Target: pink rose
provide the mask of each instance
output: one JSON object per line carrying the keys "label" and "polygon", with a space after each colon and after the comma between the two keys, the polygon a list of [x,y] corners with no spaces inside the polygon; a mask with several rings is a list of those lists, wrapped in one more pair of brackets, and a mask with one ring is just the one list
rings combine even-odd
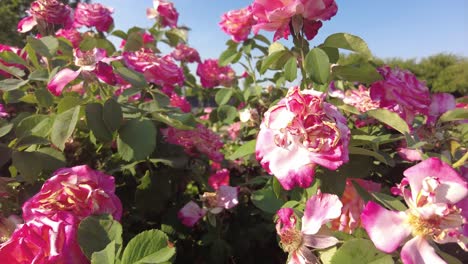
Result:
{"label": "pink rose", "polygon": [[58,0],[39,0],[32,2],[30,8],[27,12],[29,15],[21,20],[18,24],[17,28],[18,32],[24,33],[29,31],[37,25],[45,24],[46,25],[50,24],[53,25],[63,25],[66,29],[72,26],[72,20],[71,9],[69,6],[62,3]]}
{"label": "pink rose", "polygon": [[233,40],[236,42],[241,42],[246,40],[251,31],[252,27],[255,23],[255,20],[252,14],[251,6],[250,7],[244,8],[237,10],[233,10],[226,13],[222,15],[221,20],[219,24],[221,28],[226,34],[231,35]]}
{"label": "pink rose", "polygon": [[80,220],[88,216],[95,214],[112,214],[115,220],[120,220],[122,213],[122,206],[118,197],[114,194],[115,190],[115,185],[114,178],[101,172],[92,170],[87,165],[71,167],[57,170],[44,184],[39,192],[23,204],[23,218],[27,221],[33,220],[39,215],[49,216],[61,211],[70,212]]}
{"label": "pink rose", "polygon": [[208,156],[208,158],[216,162],[220,162],[224,159],[224,155],[220,151],[224,145],[219,136],[201,124],[198,124],[195,130],[181,130],[171,127],[164,129],[160,129],[163,135],[168,143],[178,145],[184,147],[186,153],[193,156],[198,156],[198,153],[204,154]]}
{"label": "pink rose", "polygon": [[312,183],[315,167],[320,165],[332,170],[335,170],[348,161],[348,146],[350,138],[350,133],[346,119],[335,106],[324,101],[325,94],[312,90],[301,91],[297,86],[289,89],[287,95],[276,105],[272,107],[266,112],[257,138],[256,151],[256,158],[267,171],[275,176],[286,190],[290,190],[296,186],[306,188]]}
{"label": "pink rose", "polygon": [[213,88],[220,85],[227,86],[231,86],[235,78],[235,73],[230,66],[226,66],[222,67],[218,65],[218,60],[214,59],[207,59],[202,63],[198,64],[197,70],[197,74],[200,78],[201,83],[204,88]]}
{"label": "pink rose", "polygon": [[41,215],[37,215],[32,219],[21,226],[15,231],[9,240],[0,246],[0,260],[4,263],[10,263],[27,264],[36,263],[40,264],[53,263],[76,264],[87,264],[89,261],[80,249],[77,239],[78,220],[72,213],[61,211],[47,216]]}
{"label": "pink rose", "polygon": [[3,104],[0,104],[0,118],[7,118],[9,117],[9,113],[6,110]]}
{"label": "pink rose", "polygon": [[200,207],[199,205],[192,201],[188,202],[184,207],[180,209],[177,215],[178,219],[182,222],[182,224],[188,227],[192,227],[206,214],[206,210],[201,208]]}
{"label": "pink rose", "polygon": [[168,55],[163,57],[159,57],[152,51],[148,49],[144,49],[134,52],[124,52],[123,55],[124,61],[127,66],[132,69],[143,74],[148,82],[154,83],[162,87],[169,87],[173,88],[175,85],[182,86],[184,83],[184,76],[183,71],[180,67],[176,65],[171,56]]}
{"label": "pink rose", "polygon": [[148,19],[157,18],[163,27],[164,27],[168,26],[172,28],[176,28],[177,27],[178,17],[179,15],[172,2],[168,2],[165,0],[153,0],[153,4],[154,8],[148,8],[147,11],[147,15]]}
{"label": "pink rose", "polygon": [[82,40],[82,37],[80,32],[73,28],[69,29],[61,29],[59,30],[54,34],[58,37],[62,37],[70,41],[73,47],[74,48],[78,48]]}
{"label": "pink rose", "polygon": [[181,43],[176,46],[175,50],[171,53],[172,56],[175,60],[180,61],[191,63],[192,62],[196,62],[200,63],[201,62],[199,54],[197,50],[188,46],[184,44]]}
{"label": "pink rose", "polygon": [[344,103],[351,105],[357,108],[360,112],[364,113],[368,111],[378,109],[380,105],[379,104],[378,102],[372,100],[370,96],[370,91],[365,86],[361,85],[359,85],[358,89],[350,89],[345,92],[343,100]]}
{"label": "pink rose", "polygon": [[[26,60],[26,53],[22,53],[20,48],[19,50],[19,48],[6,45],[0,44],[0,52],[10,52],[14,53],[19,56]],[[14,67],[25,70],[27,68],[23,65],[14,63],[8,63],[4,61],[0,58],[0,63],[8,67]],[[2,70],[0,70],[0,75],[6,78],[10,78],[12,75],[9,73]]]}
{"label": "pink rose", "polygon": [[98,3],[93,4],[80,3],[76,6],[74,17],[74,26],[77,27],[85,26],[88,27],[95,27],[99,31],[103,32],[107,32],[110,28],[114,22],[112,17],[113,9],[104,6]]}
{"label": "pink rose", "polygon": [[208,179],[208,183],[214,190],[218,190],[220,187],[221,186],[229,186],[230,175],[229,170],[228,170],[224,168],[224,169],[217,170],[213,175],[212,173]]}
{"label": "pink rose", "polygon": [[181,109],[182,112],[187,113],[191,112],[191,107],[190,103],[186,100],[186,98],[175,93],[172,93],[171,97],[170,98],[170,105],[177,108]]}
{"label": "pink rose", "polygon": [[410,126],[412,123],[416,114],[428,115],[431,102],[429,90],[426,85],[418,80],[414,74],[406,70],[397,69],[392,69],[388,66],[384,66],[378,69],[384,79],[373,83],[370,88],[370,96],[373,101],[378,101],[381,107],[388,109],[399,114]]}

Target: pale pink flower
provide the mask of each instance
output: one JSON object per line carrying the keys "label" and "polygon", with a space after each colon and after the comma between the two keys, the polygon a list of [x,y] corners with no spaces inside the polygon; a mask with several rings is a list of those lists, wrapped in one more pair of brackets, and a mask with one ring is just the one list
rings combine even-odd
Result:
{"label": "pale pink flower", "polygon": [[[22,53],[21,49],[11,46],[0,44],[0,52],[10,52],[14,53],[19,56],[26,60],[26,52]],[[27,68],[23,65],[14,63],[10,63],[6,62],[0,58],[0,63],[8,67],[13,67],[11,66],[21,69],[25,69]],[[6,78],[9,78],[13,76],[9,73],[2,70],[0,70],[0,76],[2,76]]]}
{"label": "pale pink flower", "polygon": [[220,187],[221,186],[229,186],[230,176],[229,170],[228,170],[224,168],[218,170],[213,174],[210,175],[208,179],[208,183],[214,190],[218,190]]}
{"label": "pale pink flower", "polygon": [[165,0],[153,0],[153,4],[154,8],[148,8],[147,11],[147,17],[150,19],[156,18],[163,27],[167,26],[172,28],[176,28],[177,26],[178,18],[179,14],[175,8],[173,3]]}
{"label": "pale pink flower", "polygon": [[59,30],[54,34],[58,37],[62,37],[70,41],[73,47],[74,48],[78,48],[82,40],[82,37],[80,32],[73,28],[69,28],[71,29],[61,29]]}
{"label": "pale pink flower", "polygon": [[72,23],[72,10],[69,6],[64,4],[58,0],[38,0],[31,3],[30,9],[26,11],[29,15],[21,20],[18,24],[17,31],[23,33],[27,32],[31,30],[37,25],[43,26],[52,25],[62,25],[66,28],[71,27]]}
{"label": "pale pink flower", "polygon": [[86,76],[90,74],[94,75],[100,80],[112,85],[116,84],[116,78],[112,66],[108,64],[116,58],[108,58],[104,49],[95,48],[88,51],[82,51],[79,49],[74,49],[74,64],[80,68],[76,71],[66,68],[58,72],[50,81],[47,87],[54,96],[60,96],[65,86],[82,74]]}
{"label": "pale pink flower", "polygon": [[[390,211],[371,201],[366,206],[361,216],[362,224],[377,248],[385,252],[390,253],[394,251],[411,235],[411,239],[404,243],[401,253],[401,258],[404,264],[445,263],[436,253],[434,248],[430,246],[429,240],[441,244],[456,242],[461,246],[463,250],[467,251],[468,238],[464,232],[464,225],[467,221],[466,214],[456,205],[467,199],[468,191],[468,183],[454,169],[437,158],[430,158],[404,171],[405,177],[397,187],[392,189],[393,193],[403,196],[409,208],[405,211]],[[410,189],[406,188],[409,184]]]}
{"label": "pale pink flower", "polygon": [[239,136],[241,129],[241,122],[235,122],[230,125],[229,124],[228,130],[228,134],[231,140],[236,140]]}
{"label": "pale pink flower", "polygon": [[355,179],[347,178],[345,189],[342,195],[340,200],[343,205],[340,217],[332,221],[331,225],[332,229],[341,231],[349,234],[353,233],[355,229],[361,226],[361,221],[360,217],[361,213],[365,206],[365,202],[364,201],[354,187],[353,182],[357,184],[365,190],[369,192],[379,192],[381,188],[380,184],[374,182],[361,179]]}
{"label": "pale pink flower", "polygon": [[206,127],[201,124],[197,124],[196,129],[192,130],[181,130],[171,127],[164,129],[160,129],[163,135],[168,143],[178,145],[184,147],[186,153],[193,156],[198,156],[200,153],[206,155],[210,159],[216,162],[220,162],[223,160],[224,156],[220,151],[224,144],[223,143],[218,135]]}
{"label": "pale pink flower", "polygon": [[229,66],[220,66],[217,59],[207,59],[202,63],[198,64],[197,70],[197,74],[200,78],[201,83],[204,88],[213,88],[220,85],[227,86],[225,87],[231,86],[235,78],[235,73],[233,69]]}
{"label": "pale pink flower", "polygon": [[86,264],[91,263],[82,252],[77,240],[77,232],[79,220],[71,213],[60,211],[47,216],[39,215],[22,225],[15,231],[8,241],[0,245],[0,260],[4,263],[13,263],[24,264],[39,263],[43,264],[50,263],[81,264]]}
{"label": "pale pink flower", "polygon": [[196,62],[201,63],[200,56],[197,50],[188,46],[184,44],[181,43],[177,45],[175,49],[171,54],[174,59],[178,61],[188,62],[189,63]]}
{"label": "pale pink flower", "polygon": [[332,170],[335,170],[348,161],[348,146],[350,138],[350,132],[345,118],[335,106],[324,101],[325,94],[312,90],[301,91],[297,86],[289,89],[287,96],[266,112],[257,138],[256,151],[256,157],[266,171],[275,176],[286,190],[290,190],[296,186],[307,188],[312,182],[316,165],[320,165]]}
{"label": "pale pink flower", "polygon": [[253,14],[257,22],[253,27],[254,34],[257,34],[259,30],[275,31],[274,39],[275,41],[280,38],[285,38],[287,39],[290,33],[290,24],[294,16],[302,16],[304,29],[306,36],[309,40],[314,37],[321,26],[321,24],[316,21],[323,20],[328,20],[337,13],[337,6],[334,0],[255,0],[252,6]]}
{"label": "pale pink flower", "polygon": [[184,207],[180,209],[177,215],[178,219],[182,222],[182,224],[188,227],[193,227],[199,220],[205,216],[207,210],[200,208],[200,206],[193,201],[189,201]]}
{"label": "pale pink flower", "polygon": [[176,65],[171,56],[168,55],[163,57],[158,56],[151,50],[147,49],[143,49],[135,52],[124,52],[123,55],[124,61],[127,66],[132,69],[143,74],[148,82],[157,84],[162,87],[169,87],[173,88],[175,85],[182,86],[184,82],[184,76],[183,71],[180,67]]}
{"label": "pale pink flower", "polygon": [[370,86],[370,95],[372,100],[379,102],[380,107],[385,108],[398,114],[411,126],[412,123],[416,114],[428,115],[431,102],[429,90],[425,84],[417,79],[415,75],[408,71],[399,69],[398,68],[392,69],[388,66],[384,66],[378,69],[384,80],[382,80],[375,82]]}
{"label": "pale pink flower", "polygon": [[204,206],[210,213],[215,214],[220,214],[223,210],[227,210],[237,206],[238,202],[238,191],[239,191],[238,187],[234,187],[225,185],[221,185],[215,192],[205,192],[201,198],[204,204]]}
{"label": "pale pink flower", "polygon": [[39,215],[44,215],[48,216],[60,211],[70,212],[80,220],[88,216],[95,214],[112,214],[115,220],[120,220],[122,213],[122,206],[118,197],[114,194],[115,190],[115,181],[113,177],[98,171],[91,170],[87,165],[71,167],[57,170],[44,184],[39,192],[23,204],[23,218],[27,221],[33,220]]}
{"label": "pale pink flower", "polygon": [[401,147],[397,149],[397,151],[398,155],[403,159],[407,161],[413,162],[416,161],[420,161],[423,159],[422,154],[423,154],[421,150],[404,147]]}
{"label": "pale pink flower", "polygon": [[101,4],[97,3],[90,4],[82,3],[78,3],[78,4],[75,10],[74,17],[74,26],[77,27],[85,26],[90,28],[91,27],[95,27],[97,31],[105,32],[109,31],[114,22],[112,17],[113,9],[108,7],[106,7]]}
{"label": "pale pink flower", "polygon": [[173,94],[170,97],[170,105],[174,107],[179,108],[182,112],[187,113],[191,112],[191,107],[190,103],[186,100],[186,98],[175,93],[171,93]]}
{"label": "pale pink flower", "polygon": [[6,110],[3,104],[0,104],[0,118],[7,118],[9,117],[9,113]]}
{"label": "pale pink flower", "polygon": [[251,6],[237,10],[232,10],[222,15],[221,20],[219,24],[221,28],[226,34],[231,35],[233,41],[237,42],[241,42],[246,40],[251,31],[252,27],[256,22],[252,14]]}
{"label": "pale pink flower", "polygon": [[450,110],[452,110],[456,108],[456,101],[454,96],[448,93],[434,93],[436,94],[432,94],[431,103],[429,107],[429,113],[427,121],[427,124],[434,125],[439,117],[446,112]]}
{"label": "pale pink flower", "polygon": [[333,246],[338,243],[338,239],[332,236],[326,234],[321,230],[323,225],[340,216],[342,205],[337,195],[317,192],[317,195],[312,196],[307,202],[302,219],[302,227],[300,230],[296,228],[297,219],[292,208],[282,208],[277,213],[278,219],[276,225],[276,231],[280,238],[280,243],[284,251],[290,254],[288,264],[298,264],[319,263],[318,258],[311,252],[310,248],[315,249],[324,249]]}
{"label": "pale pink flower", "polygon": [[210,115],[213,110],[213,108],[209,107],[205,107],[203,110],[203,115],[198,118],[201,120],[209,120]]}

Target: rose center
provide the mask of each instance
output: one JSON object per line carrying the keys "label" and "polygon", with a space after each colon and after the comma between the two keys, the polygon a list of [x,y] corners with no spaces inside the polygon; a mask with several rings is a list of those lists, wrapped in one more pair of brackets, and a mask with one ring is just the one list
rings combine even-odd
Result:
{"label": "rose center", "polygon": [[289,228],[285,230],[284,230],[280,236],[281,242],[282,248],[283,246],[284,251],[289,252],[287,253],[293,252],[299,249],[302,243],[302,235],[301,231],[294,228]]}
{"label": "rose center", "polygon": [[413,214],[409,214],[408,222],[409,224],[412,228],[412,232],[414,236],[427,236],[432,235],[437,231],[441,221],[440,217],[436,216],[433,216],[427,219],[421,218],[420,216]]}

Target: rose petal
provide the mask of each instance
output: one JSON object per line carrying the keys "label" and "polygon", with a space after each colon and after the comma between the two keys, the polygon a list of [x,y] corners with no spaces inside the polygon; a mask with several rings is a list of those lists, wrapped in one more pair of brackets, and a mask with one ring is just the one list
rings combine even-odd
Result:
{"label": "rose petal", "polygon": [[18,32],[23,33],[29,32],[33,28],[37,25],[37,23],[33,16],[29,16],[24,18],[18,23],[17,30]]}
{"label": "rose petal", "polygon": [[192,227],[206,214],[205,210],[199,207],[199,205],[192,201],[188,203],[179,211],[177,217],[178,215],[179,220],[181,220],[182,224],[188,227]]}
{"label": "rose petal", "polygon": [[65,86],[72,81],[77,78],[81,71],[82,70],[74,71],[68,68],[64,69],[59,72],[52,78],[47,86],[48,90],[54,95],[56,96],[60,96]]}
{"label": "rose petal", "polygon": [[307,246],[313,248],[322,249],[327,248],[333,246],[339,242],[340,241],[336,238],[332,236],[318,235],[312,235],[304,234],[303,237],[303,243]]}
{"label": "rose petal", "polygon": [[417,236],[407,242],[403,247],[401,253],[401,258],[404,264],[446,264],[446,262],[437,255],[433,247],[429,245],[429,244],[422,236]]}
{"label": "rose petal", "polygon": [[322,225],[326,223],[332,219],[339,217],[341,213],[342,204],[337,195],[324,193],[325,194],[320,193],[313,196],[307,201],[306,206],[302,220],[302,232],[305,234],[315,234],[318,232]]}
{"label": "rose petal", "polygon": [[237,187],[227,186],[219,186],[219,188],[216,193],[217,193],[217,205],[226,209],[230,209],[234,207],[238,204],[238,189]]}

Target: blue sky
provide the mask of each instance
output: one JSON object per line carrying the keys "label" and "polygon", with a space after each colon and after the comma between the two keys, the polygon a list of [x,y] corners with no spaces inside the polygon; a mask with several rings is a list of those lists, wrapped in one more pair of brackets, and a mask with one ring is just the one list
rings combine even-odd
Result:
{"label": "blue sky", "polygon": [[[325,22],[317,37],[312,41],[312,45],[319,45],[328,35],[339,32],[346,32],[360,36],[366,41],[374,55],[383,58],[393,57],[408,58],[419,58],[442,52],[447,52],[468,57],[468,0],[451,0],[447,1],[435,0],[337,0],[338,8],[338,14],[329,21]],[[222,14],[230,10],[244,7],[250,4],[254,0],[172,0],[180,14],[179,19],[179,25],[186,25],[192,29],[189,34],[189,44],[199,50],[202,59],[218,57],[225,48],[225,43],[229,38],[218,26]],[[114,9],[115,28],[127,30],[130,26],[149,27],[154,23],[146,18],[146,8],[152,7],[152,0],[94,0],[95,3],[101,3]]]}

